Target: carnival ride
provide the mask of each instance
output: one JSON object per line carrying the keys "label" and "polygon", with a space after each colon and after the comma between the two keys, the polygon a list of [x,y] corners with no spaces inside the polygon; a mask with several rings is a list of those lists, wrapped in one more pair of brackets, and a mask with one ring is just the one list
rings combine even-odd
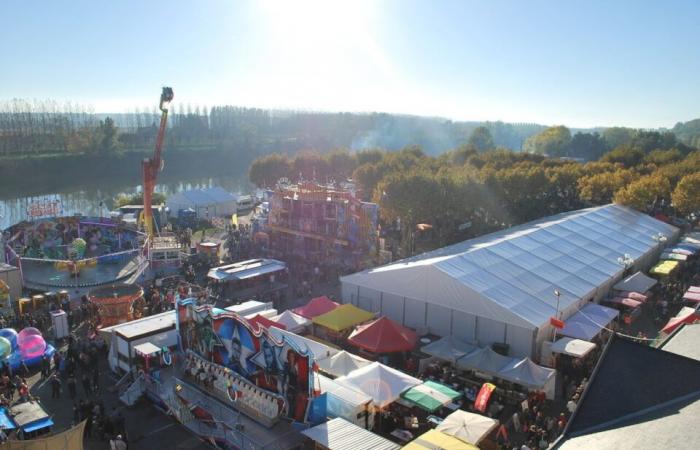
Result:
{"label": "carnival ride", "polygon": [[144,253],[143,248],[145,236],[134,229],[108,218],[96,217],[72,216],[70,217],[52,217],[18,223],[7,229],[6,252],[10,263],[20,268],[25,287],[40,290],[51,290],[56,288],[89,287],[111,283],[129,277],[140,267]]}
{"label": "carnival ride", "polygon": [[47,343],[38,329],[32,327],[28,327],[23,329],[18,333],[15,329],[9,328],[0,329],[0,360],[3,364],[7,364],[13,370],[19,369],[23,363],[28,367],[34,366],[40,363],[45,356],[52,357],[56,351],[54,347]]}
{"label": "carnival ride", "polygon": [[143,298],[144,292],[142,288],[138,285],[120,283],[99,287],[90,291],[88,295],[89,301],[97,307],[101,327],[106,327],[130,321],[135,318],[135,312],[134,303]]}
{"label": "carnival ride", "polygon": [[168,107],[174,96],[172,88],[168,87],[163,87],[160,99],[159,108],[161,111],[161,118],[153,156],[149,158],[144,159],[142,163],[143,173],[143,200],[144,204],[143,215],[143,220],[144,228],[149,239],[152,241],[154,234],[154,228],[152,210],[152,199],[157,178],[158,172],[162,170],[164,161],[162,158],[162,149],[167,125]]}

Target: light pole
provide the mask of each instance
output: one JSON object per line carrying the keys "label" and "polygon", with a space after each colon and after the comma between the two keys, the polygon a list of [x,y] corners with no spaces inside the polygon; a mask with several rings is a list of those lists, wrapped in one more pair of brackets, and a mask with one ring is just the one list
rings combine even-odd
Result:
{"label": "light pole", "polygon": [[[555,288],[554,292],[554,296],[555,294],[557,300],[556,305],[556,310],[555,317],[558,321],[559,319],[559,312],[560,298],[561,294],[559,290]],[[555,325],[554,330],[553,344],[556,340],[557,332],[557,328]]]}

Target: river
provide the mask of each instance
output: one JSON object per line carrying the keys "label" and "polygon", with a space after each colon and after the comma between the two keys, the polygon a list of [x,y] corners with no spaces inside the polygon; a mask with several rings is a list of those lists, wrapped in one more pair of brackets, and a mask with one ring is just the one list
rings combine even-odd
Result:
{"label": "river", "polygon": [[[116,198],[121,194],[131,194],[140,192],[141,185],[121,177],[106,177],[98,182],[77,183],[57,183],[53,180],[45,183],[37,182],[35,177],[26,187],[15,184],[11,189],[0,189],[0,229],[4,229],[13,224],[28,219],[27,208],[36,203],[59,200],[63,216],[79,213],[86,215],[103,215],[113,209]],[[219,186],[232,193],[251,192],[251,187],[245,175],[231,176],[206,176],[206,174],[196,173],[179,177],[167,176],[163,183],[157,185],[156,191],[169,195],[183,190],[206,187]],[[31,192],[31,195],[22,195],[23,192]]]}

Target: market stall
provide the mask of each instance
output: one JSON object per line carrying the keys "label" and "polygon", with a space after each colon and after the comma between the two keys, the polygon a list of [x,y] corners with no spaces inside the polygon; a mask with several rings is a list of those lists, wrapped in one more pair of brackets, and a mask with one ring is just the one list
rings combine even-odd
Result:
{"label": "market stall", "polygon": [[631,275],[614,285],[613,289],[617,291],[632,291],[641,293],[645,293],[649,291],[657,284],[657,280],[647,276],[641,272],[636,272],[635,274]]}
{"label": "market stall", "polygon": [[648,271],[653,275],[659,277],[666,277],[670,276],[675,273],[675,272],[679,266],[679,261],[663,260],[658,263]]}
{"label": "market stall", "polygon": [[606,307],[593,303],[589,303],[582,308],[565,321],[565,327],[558,332],[559,335],[590,341],[594,338],[618,316],[619,312],[615,309]]}
{"label": "market stall", "polygon": [[366,429],[374,423],[372,402],[372,398],[366,394],[356,390],[340,385],[333,380],[321,374],[315,375],[315,381],[321,394],[326,394],[327,415],[332,418],[340,417]]}
{"label": "market stall", "polygon": [[695,308],[689,307],[683,307],[675,317],[671,318],[668,322],[660,331],[664,333],[669,334],[676,330],[680,326],[684,324],[691,324],[700,321],[700,314]]}
{"label": "market stall", "polygon": [[548,399],[554,399],[555,393],[556,370],[540,366],[535,363],[528,357],[516,362],[510,363],[499,371],[498,377],[527,388],[534,391],[543,391]]}
{"label": "market stall", "polygon": [[301,333],[305,331],[311,324],[310,320],[299,315],[295,313],[290,310],[287,310],[282,313],[278,315],[271,318],[274,322],[284,325],[286,330],[290,331],[294,333]]}
{"label": "market stall", "polygon": [[421,348],[421,352],[440,359],[454,363],[459,359],[475,351],[478,347],[454,336],[446,336],[431,343]]}
{"label": "market stall", "polygon": [[456,365],[458,369],[465,370],[471,370],[483,373],[490,376],[497,376],[503,368],[518,361],[518,359],[501,355],[489,347],[483,347],[457,360]]}
{"label": "market stall", "polygon": [[403,352],[404,351],[410,351],[414,349],[417,341],[417,336],[414,331],[395,322],[388,318],[383,316],[367,324],[357,326],[347,339],[348,343],[362,349],[375,354]]}
{"label": "market stall", "polygon": [[583,358],[596,348],[596,344],[583,340],[568,337],[564,337],[557,340],[551,347],[551,352],[562,354],[576,358]]}
{"label": "market stall", "polygon": [[434,412],[458,399],[462,394],[447,386],[433,381],[427,381],[402,393],[400,397],[409,403],[419,407],[424,410],[430,413]]}
{"label": "market stall", "polygon": [[320,296],[312,299],[305,305],[292,309],[292,312],[308,319],[312,319],[316,317],[331,311],[339,306],[338,303],[331,300],[326,296]]}
{"label": "market stall", "polygon": [[329,358],[318,361],[317,364],[320,370],[334,377],[339,377],[347,375],[354,371],[372,363],[372,362],[361,357],[345,351],[341,351]]}
{"label": "market stall", "polygon": [[335,382],[343,386],[365,393],[371,397],[375,406],[380,409],[386,407],[398,399],[403,392],[412,387],[421,384],[422,381],[397,370],[377,362],[374,362],[364,367],[356,370],[350,374],[336,379]]}
{"label": "market stall", "polygon": [[468,412],[461,410],[457,410],[446,417],[435,429],[439,431],[469,443],[477,445],[491,433],[498,425],[500,421],[484,416]]}
{"label": "market stall", "polygon": [[433,429],[426,432],[419,436],[414,440],[402,447],[402,450],[433,450],[437,449],[444,450],[479,450],[477,446],[471,444],[437,430]]}
{"label": "market stall", "polygon": [[314,326],[314,335],[336,342],[346,336],[350,329],[355,326],[374,319],[374,314],[359,308],[351,304],[343,304],[324,314],[313,317],[312,321]]}
{"label": "market stall", "polygon": [[349,422],[341,418],[334,418],[322,424],[303,430],[301,433],[314,443],[317,450],[398,450],[400,446],[378,435]]}

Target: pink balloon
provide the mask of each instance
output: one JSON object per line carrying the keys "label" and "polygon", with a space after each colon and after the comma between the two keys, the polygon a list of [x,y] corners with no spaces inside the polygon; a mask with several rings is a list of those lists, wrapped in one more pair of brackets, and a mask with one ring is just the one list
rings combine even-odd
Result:
{"label": "pink balloon", "polygon": [[19,349],[23,358],[26,359],[42,356],[46,349],[47,345],[45,341],[42,336],[38,335],[31,335],[24,338],[23,341],[18,344]]}

